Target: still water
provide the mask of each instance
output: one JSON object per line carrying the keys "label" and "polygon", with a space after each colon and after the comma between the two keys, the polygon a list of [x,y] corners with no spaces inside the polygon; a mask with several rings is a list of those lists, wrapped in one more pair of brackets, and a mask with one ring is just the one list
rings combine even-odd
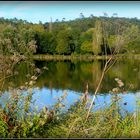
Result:
{"label": "still water", "polygon": [[[105,61],[96,61],[98,60],[90,62],[74,61],[75,62],[69,61],[41,61],[25,62],[21,62],[14,67],[13,72],[14,74],[15,70],[18,74],[10,78],[6,79],[2,92],[0,99],[0,104],[3,105],[8,101],[9,95],[9,87],[13,87],[13,89],[17,89],[23,85],[27,82],[27,78],[29,75],[33,75],[34,72],[32,66],[33,64],[37,68],[41,69],[45,66],[48,70],[44,70],[38,77],[34,86],[31,101],[35,101],[34,104],[31,104],[31,108],[37,105],[39,110],[45,106],[51,108],[65,92],[67,93],[66,99],[62,102],[66,105],[66,109],[67,109],[78,100],[82,96],[85,91],[86,86],[88,83],[89,98],[93,98],[92,97],[96,88],[102,72],[104,65]],[[136,108],[137,102],[140,98],[140,60],[118,60],[106,74],[102,82],[101,87],[96,97],[94,110],[108,106],[111,102],[112,96],[117,96],[122,98],[118,103],[122,108],[130,112],[134,112]],[[109,92],[114,88],[118,86],[115,80],[114,81],[115,77],[121,79],[125,85],[124,88],[126,92],[124,93],[118,93],[115,95]],[[27,92],[25,89],[24,91],[25,95]]]}

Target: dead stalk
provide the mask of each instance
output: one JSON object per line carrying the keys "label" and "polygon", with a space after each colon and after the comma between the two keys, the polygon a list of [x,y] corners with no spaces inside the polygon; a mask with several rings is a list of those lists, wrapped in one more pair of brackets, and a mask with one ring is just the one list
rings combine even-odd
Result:
{"label": "dead stalk", "polygon": [[93,105],[96,95],[100,87],[100,86],[105,74],[105,72],[107,68],[108,63],[112,60],[113,56],[111,56],[107,62],[105,64],[104,68],[102,72],[101,77],[99,81],[98,85],[96,89],[93,97],[89,108],[88,111],[86,118],[86,122],[89,116],[89,114]]}
{"label": "dead stalk", "polygon": [[[94,102],[95,100],[96,95],[100,87],[102,81],[106,72],[111,68],[116,61],[116,60],[111,64],[109,64],[115,55],[116,52],[117,54],[120,50],[120,46],[122,46],[118,43],[121,41],[120,38],[116,38],[115,51],[114,49],[113,54],[111,51],[111,56],[107,61],[107,52],[105,52],[106,58],[106,60],[105,65],[100,78],[98,85],[95,91],[94,95],[90,104],[90,106],[87,113],[86,118],[86,122],[88,118],[91,110]],[[118,27],[117,30],[117,34],[119,34],[119,28],[121,27]],[[108,31],[104,30],[103,34],[107,34],[105,33]],[[106,44],[105,46],[105,51],[106,49]],[[106,40],[106,35],[105,38]]]}

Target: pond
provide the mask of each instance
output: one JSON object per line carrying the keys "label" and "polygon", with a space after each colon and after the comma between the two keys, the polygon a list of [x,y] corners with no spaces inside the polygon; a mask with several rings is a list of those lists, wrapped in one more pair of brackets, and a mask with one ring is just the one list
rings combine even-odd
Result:
{"label": "pond", "polygon": [[[13,71],[17,71],[19,73],[12,77],[6,78],[3,88],[0,99],[0,103],[3,107],[5,103],[8,100],[10,88],[8,87],[13,87],[13,89],[17,89],[26,83],[28,75],[33,75],[33,70],[32,65],[36,68],[42,69],[43,67],[47,67],[47,70],[44,70],[38,77],[34,85],[33,92],[31,99],[31,101],[36,101],[31,106],[31,108],[37,105],[39,110],[46,106],[50,108],[57,102],[58,98],[66,92],[67,94],[66,98],[63,103],[65,104],[67,109],[78,100],[83,94],[85,91],[87,83],[88,85],[89,98],[92,98],[95,90],[98,84],[105,62],[105,61],[94,60],[94,61],[65,61],[44,61],[22,62],[18,63],[15,67]],[[117,96],[122,98],[118,103],[121,107],[129,112],[133,112],[136,110],[137,102],[140,96],[140,60],[135,60],[128,59],[130,60],[120,60],[116,62],[106,74],[102,82],[101,87],[96,97],[95,102],[94,110],[108,106],[111,103],[112,97]],[[113,93],[109,92],[114,88],[118,86],[114,78],[118,78],[122,80],[124,84],[124,88],[126,92],[113,94]],[[28,90],[24,90],[25,95]]]}

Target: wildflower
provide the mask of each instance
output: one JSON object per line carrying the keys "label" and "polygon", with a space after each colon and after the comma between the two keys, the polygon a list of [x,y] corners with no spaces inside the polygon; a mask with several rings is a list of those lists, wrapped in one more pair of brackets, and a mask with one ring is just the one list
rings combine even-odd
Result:
{"label": "wildflower", "polygon": [[33,80],[37,80],[37,77],[36,76],[32,76],[31,79]]}
{"label": "wildflower", "polygon": [[117,82],[119,86],[120,87],[124,86],[124,83],[120,80],[117,81]]}
{"label": "wildflower", "polygon": [[113,93],[117,93],[119,90],[119,88],[113,88],[112,91]]}
{"label": "wildflower", "polygon": [[119,86],[120,87],[124,86],[124,84],[119,78],[115,78],[115,82],[116,80]]}
{"label": "wildflower", "polygon": [[33,67],[36,65],[32,63],[30,65]]}
{"label": "wildflower", "polygon": [[38,68],[37,68],[34,70],[38,73],[41,73],[41,70]]}
{"label": "wildflower", "polygon": [[44,70],[48,70],[48,69],[45,65],[43,68]]}
{"label": "wildflower", "polygon": [[25,89],[25,86],[20,86],[21,91],[22,90]]}
{"label": "wildflower", "polygon": [[119,79],[120,78],[115,78],[115,81],[118,81]]}
{"label": "wildflower", "polygon": [[34,82],[32,80],[31,82],[30,80],[29,85],[32,86]]}
{"label": "wildflower", "polygon": [[28,85],[28,82],[25,82],[25,85]]}

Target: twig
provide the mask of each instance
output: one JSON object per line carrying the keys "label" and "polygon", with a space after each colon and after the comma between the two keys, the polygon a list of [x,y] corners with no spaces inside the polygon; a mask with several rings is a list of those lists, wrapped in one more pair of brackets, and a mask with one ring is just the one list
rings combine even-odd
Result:
{"label": "twig", "polygon": [[89,116],[89,114],[93,105],[96,95],[100,87],[102,81],[104,77],[107,66],[108,62],[109,63],[113,57],[112,55],[107,62],[105,64],[104,68],[102,72],[102,74],[97,87],[95,91],[95,93],[92,100],[89,108],[88,111],[86,118],[86,122]]}
{"label": "twig", "polygon": [[10,75],[1,79],[0,80],[1,81],[5,80],[5,79],[10,77],[14,75]]}

